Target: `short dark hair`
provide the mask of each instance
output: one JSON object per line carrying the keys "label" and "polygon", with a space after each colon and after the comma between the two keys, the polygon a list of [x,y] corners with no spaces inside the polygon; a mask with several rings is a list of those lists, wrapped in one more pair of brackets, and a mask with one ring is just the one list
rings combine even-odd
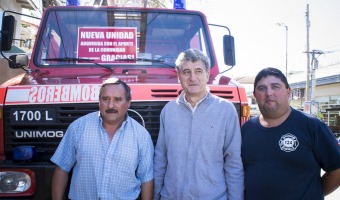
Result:
{"label": "short dark hair", "polygon": [[254,83],[254,91],[255,93],[255,89],[258,83],[261,79],[266,77],[269,76],[274,76],[280,79],[285,85],[285,86],[287,89],[290,88],[286,77],[279,69],[271,67],[268,67],[263,69],[256,75]]}
{"label": "short dark hair", "polygon": [[99,97],[100,97],[102,90],[106,85],[122,85],[124,87],[125,91],[125,96],[127,101],[130,101],[132,99],[131,94],[131,88],[123,81],[117,78],[113,77],[111,78],[110,78],[104,81],[102,85],[101,86],[99,93]]}
{"label": "short dark hair", "polygon": [[176,61],[176,68],[177,72],[180,72],[184,63],[189,61],[194,62],[201,60],[203,63],[207,72],[208,71],[210,70],[210,60],[208,56],[201,51],[196,49],[188,49],[180,53]]}

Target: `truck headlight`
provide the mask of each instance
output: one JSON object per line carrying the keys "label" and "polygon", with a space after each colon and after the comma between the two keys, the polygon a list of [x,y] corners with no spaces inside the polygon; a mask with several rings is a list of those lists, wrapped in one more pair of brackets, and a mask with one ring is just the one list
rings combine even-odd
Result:
{"label": "truck headlight", "polygon": [[21,193],[20,197],[21,196],[26,196],[33,195],[35,187],[34,174],[31,170],[23,169],[18,169],[18,171],[5,171],[1,170],[0,173],[0,197],[3,196],[10,196],[10,194],[14,194],[18,195]]}

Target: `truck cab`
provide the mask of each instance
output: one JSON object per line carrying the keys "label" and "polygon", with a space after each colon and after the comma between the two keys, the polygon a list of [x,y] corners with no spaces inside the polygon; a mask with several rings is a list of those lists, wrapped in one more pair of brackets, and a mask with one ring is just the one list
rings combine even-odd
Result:
{"label": "truck cab", "polygon": [[[11,69],[21,68],[23,73],[4,82],[0,88],[0,111],[2,117],[0,123],[0,197],[43,199],[51,199],[51,180],[55,166],[49,160],[64,135],[69,124],[76,119],[90,112],[98,110],[98,97],[100,85],[107,78],[116,77],[128,83],[132,90],[132,100],[128,114],[147,128],[155,144],[159,128],[159,114],[166,103],[178,97],[182,89],[178,81],[175,66],[175,61],[179,53],[190,48],[198,49],[206,53],[211,60],[210,79],[208,83],[211,93],[231,101],[236,106],[241,126],[249,117],[249,108],[244,87],[235,81],[223,75],[218,63],[207,21],[203,13],[196,11],[150,8],[63,6],[46,8],[41,20],[31,55],[12,55],[7,59]],[[220,26],[227,33],[219,40],[224,49],[222,65],[235,66],[234,40],[227,27]],[[2,50],[8,50],[12,41],[13,26],[17,13],[5,12],[3,21],[7,23],[2,30]]]}

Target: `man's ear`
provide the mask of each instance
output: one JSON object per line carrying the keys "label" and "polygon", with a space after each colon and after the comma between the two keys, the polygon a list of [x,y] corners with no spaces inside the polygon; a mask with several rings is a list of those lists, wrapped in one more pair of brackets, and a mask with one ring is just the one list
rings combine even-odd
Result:
{"label": "man's ear", "polygon": [[291,89],[290,86],[287,90],[288,94],[291,95]]}

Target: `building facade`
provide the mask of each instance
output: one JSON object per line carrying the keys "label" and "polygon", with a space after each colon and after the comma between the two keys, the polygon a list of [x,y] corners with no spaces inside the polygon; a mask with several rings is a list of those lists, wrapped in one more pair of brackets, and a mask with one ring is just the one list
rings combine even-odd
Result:
{"label": "building facade", "polygon": [[340,126],[340,64],[330,65],[332,66],[322,67],[314,70],[315,76],[314,87],[312,83],[313,79],[309,82],[310,96],[309,100],[306,96],[306,83],[307,77],[306,72],[291,74],[288,78],[292,92],[291,100],[290,102],[292,107],[303,110],[310,113],[315,115],[326,122],[329,126]]}

